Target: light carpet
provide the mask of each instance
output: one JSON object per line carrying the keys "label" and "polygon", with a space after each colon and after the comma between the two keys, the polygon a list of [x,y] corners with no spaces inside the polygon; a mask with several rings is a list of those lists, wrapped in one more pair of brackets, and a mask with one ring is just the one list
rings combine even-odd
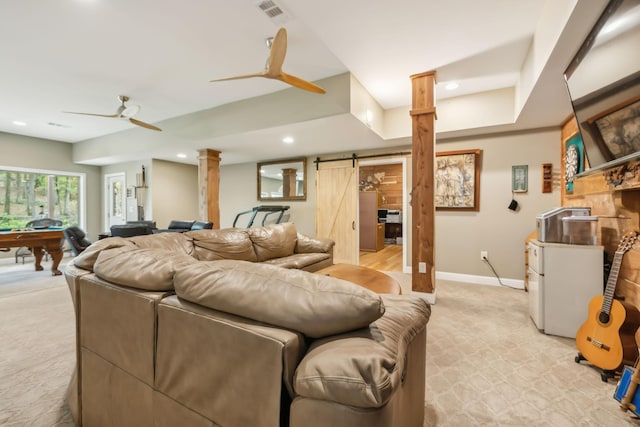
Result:
{"label": "light carpet", "polygon": [[[425,420],[425,426],[640,426],[630,412],[622,412],[613,397],[615,382],[603,383],[597,370],[585,363],[577,364],[573,360],[576,353],[574,340],[540,334],[529,319],[527,297],[523,291],[487,286],[440,281],[436,284],[437,298],[428,327]],[[64,278],[51,276],[46,272],[32,272],[33,265],[22,266],[0,261],[0,393],[0,426],[73,426],[65,399],[66,389],[73,370],[75,337],[72,302]],[[406,293],[410,288],[410,276],[400,273],[387,273],[399,279]]]}
{"label": "light carpet", "polygon": [[75,333],[73,307],[64,276],[51,276],[49,263],[43,262],[46,271],[33,272],[33,264],[9,264],[4,259],[0,265],[0,335],[2,344],[0,348],[0,426],[74,426],[73,421],[65,401],[66,389],[71,377],[75,362]]}
{"label": "light carpet", "polygon": [[[603,383],[598,370],[586,363],[576,364],[574,358],[577,354],[575,340],[547,335],[539,332],[529,318],[527,294],[523,291],[502,287],[438,281],[436,285],[436,300],[427,329],[426,384],[426,414],[424,426],[640,426],[631,412],[623,412],[614,398],[615,382]],[[403,290],[410,290],[410,275],[386,272],[401,282]]]}

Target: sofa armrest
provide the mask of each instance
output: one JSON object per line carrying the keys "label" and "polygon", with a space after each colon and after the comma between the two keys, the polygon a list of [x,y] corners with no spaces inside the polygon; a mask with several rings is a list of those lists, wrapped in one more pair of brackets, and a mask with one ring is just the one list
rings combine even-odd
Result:
{"label": "sofa armrest", "polygon": [[164,299],[158,308],[158,325],[156,383],[157,389],[167,396],[223,426],[250,426],[254,427],[277,426],[281,416],[281,400],[287,402],[293,395],[293,378],[296,367],[307,347],[302,334],[190,303],[175,296]]}
{"label": "sofa armrest", "polygon": [[[417,336],[423,335],[431,313],[431,307],[420,297],[409,295],[385,295],[383,299],[386,309],[385,314],[367,327],[341,334],[325,337],[312,342],[306,354],[298,366],[294,379],[294,389],[297,396],[318,400],[331,401],[358,408],[379,408],[385,405],[396,391],[406,379],[408,358],[407,353],[410,345]],[[422,368],[419,371],[424,372],[425,359],[418,360]],[[422,383],[420,387],[424,391],[424,374],[422,374]]]}
{"label": "sofa armrest", "polygon": [[326,238],[311,237],[301,233],[297,233],[297,240],[296,245],[294,251],[296,253],[317,253],[319,252],[332,254],[334,244],[336,243],[333,240]]}

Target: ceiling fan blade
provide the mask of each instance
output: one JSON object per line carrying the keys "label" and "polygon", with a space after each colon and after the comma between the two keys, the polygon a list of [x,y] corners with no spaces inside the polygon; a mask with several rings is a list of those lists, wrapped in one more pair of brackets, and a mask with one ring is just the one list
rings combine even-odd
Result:
{"label": "ceiling fan blade", "polygon": [[280,28],[273,39],[270,51],[266,72],[267,76],[275,78],[281,73],[283,63],[285,58],[287,47],[287,33],[285,28]]}
{"label": "ceiling fan blade", "polygon": [[278,79],[295,87],[308,91],[321,94],[327,93],[323,88],[312,83],[292,75],[289,75],[283,72],[281,72]]}
{"label": "ceiling fan blade", "polygon": [[161,131],[163,130],[155,126],[141,121],[133,118],[129,118],[129,121],[134,124],[148,129],[157,131]]}
{"label": "ceiling fan blade", "polygon": [[214,82],[225,81],[243,79],[257,77],[266,77],[266,73],[263,70],[263,72],[251,74],[243,75],[236,76],[232,77],[217,79],[210,80],[209,82]]}
{"label": "ceiling fan blade", "polygon": [[115,118],[119,117],[119,113],[108,115],[101,114],[87,113],[80,112],[62,111],[65,113],[93,116],[111,118]]}

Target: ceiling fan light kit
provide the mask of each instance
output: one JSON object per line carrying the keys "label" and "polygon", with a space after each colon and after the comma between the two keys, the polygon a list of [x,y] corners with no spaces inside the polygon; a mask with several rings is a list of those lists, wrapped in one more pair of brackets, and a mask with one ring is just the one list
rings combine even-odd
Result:
{"label": "ceiling fan light kit", "polygon": [[213,82],[243,79],[256,77],[260,77],[279,80],[292,86],[301,89],[315,93],[322,94],[327,92],[321,87],[312,83],[295,76],[287,74],[281,70],[286,55],[287,45],[287,33],[285,28],[280,28],[274,38],[270,37],[265,40],[267,46],[270,50],[264,71],[256,73],[225,78],[209,80]]}

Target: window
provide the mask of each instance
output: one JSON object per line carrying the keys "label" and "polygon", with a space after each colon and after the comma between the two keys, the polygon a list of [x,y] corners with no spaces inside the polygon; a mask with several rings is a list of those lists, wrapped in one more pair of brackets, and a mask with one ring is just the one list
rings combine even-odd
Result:
{"label": "window", "polygon": [[0,228],[22,228],[31,220],[39,218],[50,218],[62,220],[64,226],[80,224],[81,220],[81,191],[83,184],[83,175],[57,172],[0,168]]}

